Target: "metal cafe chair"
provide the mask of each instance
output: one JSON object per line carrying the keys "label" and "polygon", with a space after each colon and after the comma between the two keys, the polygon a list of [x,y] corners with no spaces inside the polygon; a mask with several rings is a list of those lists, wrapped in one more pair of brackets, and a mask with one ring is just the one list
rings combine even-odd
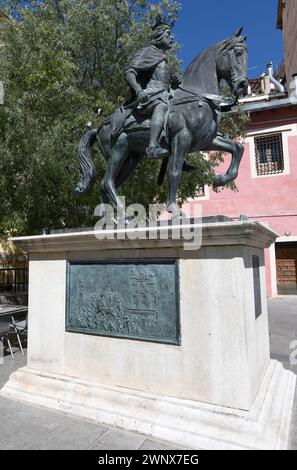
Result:
{"label": "metal cafe chair", "polygon": [[24,353],[20,337],[21,334],[27,333],[28,321],[28,315],[27,313],[25,320],[19,321],[15,321],[14,317],[12,316],[11,315],[12,323],[10,326],[14,329],[14,331],[17,337],[21,352],[22,355],[24,355]]}
{"label": "metal cafe chair", "polygon": [[11,328],[11,324],[8,322],[0,322],[0,340],[2,343],[4,349],[4,341],[6,340],[9,347],[10,352],[13,359],[14,359],[14,356],[9,338],[9,336],[12,332]]}

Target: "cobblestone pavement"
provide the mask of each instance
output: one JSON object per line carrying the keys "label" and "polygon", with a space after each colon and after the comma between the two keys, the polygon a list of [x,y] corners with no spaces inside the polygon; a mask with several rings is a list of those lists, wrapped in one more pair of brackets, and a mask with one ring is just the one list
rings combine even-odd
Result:
{"label": "cobblestone pavement", "polygon": [[[178,449],[168,443],[152,440],[143,435],[95,423],[89,420],[75,417],[61,412],[19,402],[15,400],[0,397],[0,414],[1,418],[0,449],[62,449],[127,450],[139,449],[144,450],[174,450]],[[289,296],[269,300],[269,322],[271,349],[272,358],[281,361],[285,367],[297,373],[297,356],[294,352],[297,348],[297,296]],[[13,361],[8,353],[4,358],[4,364],[0,364],[0,388],[4,385],[13,371],[26,364],[26,357],[21,356],[20,351],[15,347],[15,357]],[[297,401],[296,399],[291,428],[291,449],[297,449]]]}

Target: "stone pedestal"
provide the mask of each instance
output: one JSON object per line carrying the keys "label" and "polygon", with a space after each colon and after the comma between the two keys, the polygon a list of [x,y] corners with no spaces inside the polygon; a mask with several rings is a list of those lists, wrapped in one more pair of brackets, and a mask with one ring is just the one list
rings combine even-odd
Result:
{"label": "stone pedestal", "polygon": [[[223,222],[203,225],[201,249],[192,250],[182,235],[179,239],[169,229],[169,236],[163,240],[162,228],[143,228],[135,240],[129,239],[129,231],[109,232],[109,239],[98,239],[93,232],[58,234],[14,239],[15,244],[30,253],[28,359],[28,366],[13,374],[0,393],[96,419],[101,422],[140,432],[190,448],[231,449],[277,449],[286,448],[295,388],[295,376],[275,361],[270,361],[264,259],[263,250],[275,240],[276,235],[261,224],[253,222]],[[106,287],[101,301],[95,300],[98,316],[108,313],[116,317],[120,309],[125,310],[122,316],[128,324],[132,315],[135,328],[122,326],[118,332],[101,323],[101,331],[92,331],[93,319],[88,328],[79,320],[75,329],[69,318],[71,308],[80,316],[89,315],[85,306],[94,300],[90,292],[83,297],[84,284],[84,272],[97,275],[94,266],[100,265],[100,277],[107,265],[106,277],[111,276],[111,267],[126,269],[128,279],[133,265],[138,266],[147,282],[152,282],[152,276],[144,270],[157,263],[174,265],[176,275],[173,296],[176,308],[173,320],[178,331],[173,340],[160,338],[158,334],[141,339],[142,314],[149,312],[130,311],[117,293],[112,279],[104,284],[113,294],[117,308],[106,306]],[[171,306],[162,273],[153,281],[159,283],[159,297],[164,291],[163,308],[170,319]],[[163,312],[154,307],[149,307],[153,326]],[[78,265],[81,271],[71,271],[71,267]],[[145,299],[153,302],[146,291]],[[98,285],[102,287],[102,278],[98,279]],[[76,276],[82,276],[75,285]],[[70,302],[75,298],[74,308]]]}

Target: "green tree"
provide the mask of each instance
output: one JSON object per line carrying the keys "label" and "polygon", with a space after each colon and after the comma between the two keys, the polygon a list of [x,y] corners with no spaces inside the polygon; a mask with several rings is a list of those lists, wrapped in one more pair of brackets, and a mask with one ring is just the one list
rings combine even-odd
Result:
{"label": "green tree", "polygon": [[[0,29],[0,42],[5,43],[0,52],[0,77],[5,85],[5,105],[0,107],[0,231],[21,234],[31,234],[45,229],[94,225],[93,211],[99,201],[99,178],[91,192],[79,199],[72,193],[78,178],[76,164],[76,148],[87,122],[91,121],[93,126],[98,126],[124,98],[127,89],[123,76],[123,69],[136,49],[146,44],[149,40],[151,23],[159,11],[169,20],[177,19],[180,6],[173,0],[160,0],[158,4],[145,0],[54,0],[26,2],[22,1],[2,0],[0,6],[16,20],[4,23]],[[155,198],[164,199],[166,185],[160,190],[156,183],[160,162],[143,162],[132,179],[123,188],[121,193],[126,195],[128,202],[151,203]],[[183,176],[180,192],[180,200],[195,196],[198,187],[205,183],[211,183],[214,166],[220,157],[211,161],[204,160],[199,153],[189,158],[199,167],[195,174]],[[98,175],[103,174],[105,162],[99,151],[95,149],[94,154]],[[232,133],[239,134],[243,130],[236,125]],[[178,61],[172,58],[174,67],[178,67]],[[98,107],[102,110],[101,115],[97,113]]]}

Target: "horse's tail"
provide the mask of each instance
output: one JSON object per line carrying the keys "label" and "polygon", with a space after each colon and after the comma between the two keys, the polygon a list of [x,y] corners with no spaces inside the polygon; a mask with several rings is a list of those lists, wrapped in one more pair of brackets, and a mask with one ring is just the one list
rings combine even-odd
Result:
{"label": "horse's tail", "polygon": [[95,142],[97,137],[98,129],[92,129],[87,131],[81,139],[77,149],[77,156],[78,166],[80,173],[80,179],[78,184],[75,189],[75,194],[84,194],[91,188],[94,183],[96,175],[96,171],[94,163],[91,157],[91,150]]}

